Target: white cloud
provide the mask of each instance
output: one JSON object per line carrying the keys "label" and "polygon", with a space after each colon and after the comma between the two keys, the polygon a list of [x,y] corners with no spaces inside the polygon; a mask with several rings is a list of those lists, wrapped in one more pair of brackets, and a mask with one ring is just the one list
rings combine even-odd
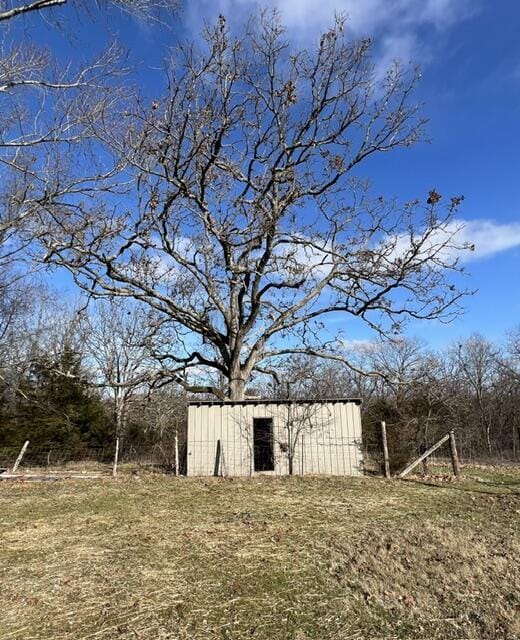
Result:
{"label": "white cloud", "polygon": [[420,45],[417,36],[412,32],[407,32],[400,34],[392,33],[381,38],[378,57],[376,65],[376,76],[381,79],[395,60],[400,60],[404,65],[421,60],[423,63],[429,56],[426,52],[426,46]]}
{"label": "white cloud", "polygon": [[422,27],[441,31],[471,16],[478,10],[479,0],[210,0],[201,0],[187,4],[186,11],[187,23],[198,32],[202,20],[214,20],[221,12],[233,24],[244,23],[250,15],[262,7],[274,8],[280,11],[285,25],[291,29],[291,35],[295,40],[306,41],[315,37],[322,31],[331,25],[335,13],[347,15],[347,29],[356,36],[372,35],[382,43],[382,54],[390,59],[398,57],[407,62],[411,57],[415,60],[424,61],[423,53],[428,50],[423,44],[424,37],[419,37],[418,30]]}
{"label": "white cloud", "polygon": [[[448,242],[448,246],[441,250],[440,254],[447,260],[459,258],[460,263],[466,263],[481,259],[485,259],[505,251],[520,247],[520,222],[503,223],[487,219],[464,220],[459,219],[447,225],[444,230],[438,232],[430,237],[429,243],[424,248],[425,252],[434,247],[438,247],[444,243]],[[398,238],[394,255],[404,254],[410,247],[408,237],[404,235]],[[473,245],[474,250],[455,248],[464,245]]]}
{"label": "white cloud", "polygon": [[[439,28],[445,27],[475,14],[478,10],[478,2],[471,2],[463,0],[425,0],[419,10],[418,15],[420,20],[427,21]],[[412,0],[407,3],[410,9],[416,8],[417,3]]]}
{"label": "white cloud", "polygon": [[463,242],[467,242],[475,246],[475,250],[467,254],[462,260],[468,262],[472,260],[490,257],[498,253],[515,248],[520,247],[520,222],[504,223],[497,222],[490,220],[478,220],[461,221],[462,227],[457,236],[458,241]]}
{"label": "white cloud", "polygon": [[377,346],[377,342],[372,339],[348,339],[340,339],[339,342],[342,348],[346,351],[352,351],[363,352],[367,353],[373,350]]}

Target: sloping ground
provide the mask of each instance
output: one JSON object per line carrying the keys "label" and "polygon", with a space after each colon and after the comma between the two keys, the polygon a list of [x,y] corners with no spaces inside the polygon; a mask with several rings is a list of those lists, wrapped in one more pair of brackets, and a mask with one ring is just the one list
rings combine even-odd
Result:
{"label": "sloping ground", "polygon": [[0,483],[0,640],[40,638],[76,640],[85,639],[229,639],[302,640],[402,638],[434,640],[520,638],[520,470],[464,470],[472,476],[461,482],[384,481],[379,479],[267,478],[242,480],[157,478],[45,483]]}

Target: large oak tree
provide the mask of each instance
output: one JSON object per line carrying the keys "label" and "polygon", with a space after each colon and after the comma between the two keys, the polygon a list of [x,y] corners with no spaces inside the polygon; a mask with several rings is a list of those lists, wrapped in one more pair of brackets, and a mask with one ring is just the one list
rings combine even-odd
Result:
{"label": "large oak tree", "polygon": [[311,49],[299,51],[292,46],[276,15],[265,13],[237,35],[230,34],[224,18],[206,32],[203,46],[191,43],[177,47],[166,69],[168,89],[151,100],[136,96],[120,101],[109,117],[93,119],[91,128],[104,166],[88,199],[61,190],[66,174],[55,175],[46,192],[31,209],[38,211],[46,261],[70,270],[78,285],[93,295],[131,297],[151,306],[166,318],[179,334],[174,346],[159,354],[170,377],[191,389],[240,400],[253,372],[275,372],[277,359],[291,352],[342,359],[327,321],[332,315],[359,318],[381,334],[398,333],[407,319],[450,319],[457,310],[462,293],[449,280],[449,273],[458,270],[456,228],[452,218],[459,198],[444,204],[434,190],[425,201],[401,205],[372,197],[361,171],[371,157],[412,145],[421,139],[423,123],[412,94],[419,74],[396,63],[382,76],[375,68],[371,40],[351,40],[341,19]]}

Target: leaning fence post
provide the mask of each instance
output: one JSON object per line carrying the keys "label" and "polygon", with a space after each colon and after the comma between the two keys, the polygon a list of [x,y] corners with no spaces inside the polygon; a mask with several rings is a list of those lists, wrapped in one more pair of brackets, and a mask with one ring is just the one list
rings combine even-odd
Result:
{"label": "leaning fence post", "polygon": [[116,442],[114,458],[112,473],[113,477],[116,477],[117,475],[118,458],[119,454],[119,438],[116,438]]}
{"label": "leaning fence post", "polygon": [[452,429],[449,433],[449,437],[451,457],[452,464],[453,470],[454,475],[458,477],[460,476],[460,467],[456,443],[454,430]]}
{"label": "leaning fence post", "polygon": [[27,440],[22,447],[18,456],[12,468],[11,472],[12,474],[16,473],[17,470],[24,456],[26,451],[29,444],[29,441]]}
{"label": "leaning fence post", "polygon": [[384,473],[384,478],[391,478],[390,469],[388,449],[386,427],[386,422],[381,420],[381,433],[383,453]]}

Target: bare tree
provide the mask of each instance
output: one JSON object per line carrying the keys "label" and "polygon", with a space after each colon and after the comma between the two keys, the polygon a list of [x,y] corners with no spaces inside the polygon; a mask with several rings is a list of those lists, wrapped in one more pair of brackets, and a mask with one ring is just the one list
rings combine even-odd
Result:
{"label": "bare tree", "polygon": [[505,348],[496,348],[495,355],[500,373],[497,385],[495,385],[495,393],[502,400],[498,404],[497,417],[502,425],[500,441],[504,444],[505,434],[510,432],[510,444],[509,448],[515,459],[520,449],[520,413],[519,409],[520,397],[520,327],[516,326],[507,337]]}
{"label": "bare tree", "polygon": [[372,351],[373,368],[380,372],[383,380],[384,396],[389,400],[397,415],[401,426],[405,431],[413,430],[417,442],[427,443],[431,435],[429,428],[437,423],[438,413],[442,414],[444,420],[446,416],[446,405],[442,387],[438,383],[440,379],[440,363],[435,354],[428,350],[425,343],[417,339],[401,338],[380,344]]}
{"label": "bare tree", "polygon": [[307,402],[295,400],[286,406],[286,411],[284,429],[277,442],[282,452],[287,458],[289,475],[293,475],[296,456],[299,450],[302,456],[304,451],[303,439],[307,434],[309,436],[318,431],[326,431],[327,424],[321,420],[319,426],[316,419],[319,414],[321,419],[323,417],[318,411],[318,405]]}
{"label": "bare tree", "polygon": [[[113,43],[91,60],[77,62],[56,60],[50,52],[33,46],[15,30],[11,33],[10,26],[23,16],[46,19],[45,25],[50,28],[49,18],[60,15],[65,4],[72,4],[91,13],[96,9],[113,6],[132,13],[142,20],[153,20],[177,7],[175,0],[97,0],[93,3],[73,2],[66,0],[35,0],[31,2],[2,3],[9,6],[0,12],[0,175],[5,187],[0,203],[0,266],[9,263],[31,244],[32,237],[27,231],[30,213],[36,203],[46,203],[51,194],[55,203],[66,194],[70,197],[87,197],[95,190],[100,178],[104,179],[103,189],[107,189],[108,172],[99,173],[99,166],[95,161],[97,151],[92,148],[91,126],[96,120],[106,118],[123,90],[118,80],[127,74],[123,61],[123,50]],[[70,155],[64,167],[64,146]],[[67,34],[67,25],[63,25],[63,32]]]}
{"label": "bare tree", "polygon": [[321,403],[331,399],[349,396],[348,389],[350,385],[350,371],[326,360],[318,361],[313,357],[300,354],[286,358],[283,362],[279,363],[275,381],[267,386],[267,395],[275,398],[291,401],[285,405],[284,412],[279,412],[278,417],[283,416],[280,430],[275,431],[275,442],[282,454],[287,460],[288,475],[293,475],[298,454],[304,455],[304,437],[325,434],[332,421],[332,416],[325,418],[326,410]]}
{"label": "bare tree", "polygon": [[[419,74],[394,64],[381,83],[375,79],[368,40],[350,41],[339,18],[312,52],[292,50],[276,15],[264,14],[259,23],[254,20],[238,38],[231,37],[223,17],[206,34],[206,48],[199,52],[194,44],[181,45],[168,68],[169,91],[151,102],[137,99],[106,127],[99,121],[91,127],[115,157],[128,190],[125,200],[95,197],[81,202],[64,197],[34,204],[45,228],[46,261],[69,269],[79,286],[95,295],[132,297],[153,307],[186,333],[184,351],[168,353],[170,377],[191,389],[223,395],[213,376],[226,378],[225,396],[242,399],[246,382],[256,372],[272,371],[277,358],[294,352],[336,358],[337,340],[324,343],[321,329],[332,314],[359,317],[382,336],[400,331],[407,318],[449,320],[457,311],[462,292],[447,280],[449,271],[458,270],[456,228],[452,218],[460,199],[454,198],[441,210],[440,195],[432,191],[423,206],[417,201],[402,207],[369,197],[365,182],[357,178],[358,167],[371,156],[414,144],[421,136],[423,123],[411,98]],[[181,374],[187,371],[197,372],[187,380]]]}
{"label": "bare tree", "polygon": [[153,357],[154,348],[158,348],[157,342],[161,327],[160,321],[151,309],[140,306],[134,302],[117,299],[99,301],[89,306],[89,314],[82,318],[83,356],[92,363],[93,377],[97,385],[109,392],[113,404],[116,437],[122,438],[125,434],[127,417],[132,402],[137,394],[143,395],[156,378],[157,364]]}
{"label": "bare tree", "polygon": [[453,356],[459,367],[461,377],[469,388],[472,398],[477,410],[476,417],[483,435],[489,455],[493,452],[492,434],[493,426],[493,407],[490,401],[492,396],[492,389],[496,380],[497,368],[496,352],[492,344],[480,335],[473,335],[453,350]]}
{"label": "bare tree", "polygon": [[288,471],[289,475],[293,475],[295,458],[303,436],[316,428],[315,419],[317,411],[316,406],[309,402],[302,403],[301,401],[319,397],[316,393],[316,387],[313,383],[316,376],[316,364],[311,357],[299,356],[291,356],[284,362],[279,364],[279,370],[276,374],[276,381],[271,387],[271,395],[277,398],[291,401],[286,407],[281,430],[276,433],[275,441],[283,456],[287,457]]}
{"label": "bare tree", "polygon": [[501,359],[501,362],[506,369],[520,382],[520,327],[517,327],[508,334],[506,357]]}
{"label": "bare tree", "polygon": [[[179,4],[178,0],[94,0],[93,5],[97,8],[101,8],[105,6],[114,5],[122,10],[133,14],[145,19],[152,19],[156,20],[158,13],[165,10],[169,11],[178,9]],[[0,22],[5,22],[18,17],[38,12],[46,12],[57,9],[66,5],[76,5],[84,10],[89,8],[86,4],[80,1],[68,0],[34,0],[25,3],[19,2],[12,2],[12,7],[6,10],[0,11]]]}
{"label": "bare tree", "polygon": [[34,313],[36,304],[27,282],[22,282],[16,272],[4,265],[0,272],[0,384],[10,396],[16,388],[21,364],[27,362],[27,337],[29,326],[29,317]]}
{"label": "bare tree", "polygon": [[[66,378],[75,378],[82,383],[86,380],[78,370],[72,370],[74,357],[79,353],[80,337],[77,320],[74,313],[43,286],[37,278],[20,277],[9,281],[8,287],[0,289],[0,405],[12,406],[22,399],[30,406],[43,408],[47,405],[31,391],[31,386],[40,373],[44,370],[51,375]],[[68,421],[68,415],[64,412],[59,415]]]}
{"label": "bare tree", "polygon": [[185,468],[186,460],[187,420],[187,410],[186,393],[178,386],[170,385],[153,392],[149,397],[149,401],[144,404],[140,418],[146,422],[145,434],[152,434],[155,441],[154,448],[156,454],[160,452],[161,456],[154,456],[162,459],[169,469],[173,469],[176,476],[180,475]]}
{"label": "bare tree", "polygon": [[122,71],[119,67],[119,52],[116,46],[109,46],[106,51],[87,63],[75,65],[56,61],[49,52],[37,48],[10,31],[11,22],[19,16],[64,4],[59,0],[25,3],[10,3],[11,7],[0,12],[0,176],[4,187],[0,200],[0,270],[8,270],[18,278],[36,265],[27,261],[27,251],[31,245],[34,228],[31,212],[35,202],[45,201],[47,192],[53,191],[58,198],[59,191],[86,195],[92,187],[96,171],[91,164],[88,171],[84,171],[82,179],[69,170],[67,186],[58,178],[65,175],[60,160],[61,148],[74,149],[76,158],[81,158],[79,143],[90,138],[88,129],[93,116],[101,117],[111,103],[108,88],[114,78]]}

